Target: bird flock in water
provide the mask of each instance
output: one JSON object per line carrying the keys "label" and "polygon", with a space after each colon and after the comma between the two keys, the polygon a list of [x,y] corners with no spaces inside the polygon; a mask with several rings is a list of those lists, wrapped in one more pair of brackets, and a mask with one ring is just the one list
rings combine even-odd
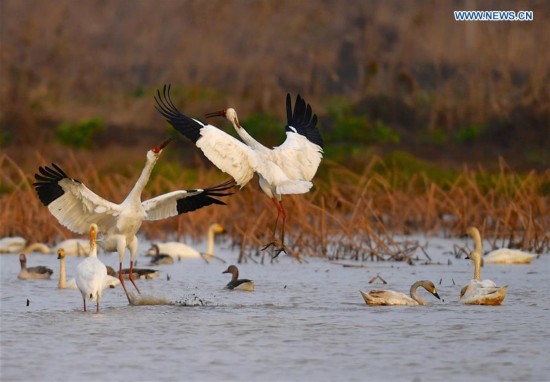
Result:
{"label": "bird flock in water", "polygon": [[[242,141],[209,124],[205,124],[180,112],[170,98],[170,85],[166,85],[157,91],[155,107],[173,128],[196,145],[213,164],[233,178],[223,183],[208,187],[174,191],[143,201],[141,195],[162,152],[173,139],[167,140],[147,152],[145,165],[134,186],[122,203],[118,204],[106,200],[89,189],[81,181],[71,178],[59,165],[40,166],[33,185],[41,202],[61,224],[77,234],[89,234],[89,242],[77,239],[67,240],[54,248],[60,261],[60,275],[58,287],[81,290],[84,312],[87,300],[95,301],[97,313],[103,290],[121,285],[130,304],[135,303],[135,297],[129,293],[124,281],[128,279],[140,295],[140,290],[135,282],[136,278],[154,278],[159,272],[149,269],[134,268],[138,247],[137,233],[143,221],[161,220],[213,205],[224,205],[237,186],[243,188],[257,173],[260,188],[272,201],[277,211],[271,240],[263,246],[261,250],[270,250],[273,258],[288,250],[285,244],[285,225],[287,214],[282,202],[282,195],[307,193],[313,185],[312,180],[323,157],[323,141],[317,126],[317,116],[301,96],[297,95],[293,107],[290,93],[286,98],[287,123],[285,127],[286,139],[279,147],[269,148],[256,141],[240,124],[235,110],[231,108],[206,114],[207,118],[224,117],[229,120]],[[480,279],[482,261],[499,263],[530,263],[536,255],[505,249],[494,251],[483,259],[481,236],[476,227],[470,227],[466,233],[475,240],[475,249],[467,256],[474,263],[474,277],[460,292],[459,303],[482,305],[500,305],[506,296],[507,286],[498,287],[493,281]],[[416,292],[420,286],[440,300],[435,286],[429,279],[414,282],[410,289],[410,297],[403,293],[387,290],[359,291],[367,305],[428,305]],[[182,243],[174,242],[154,244],[147,254],[154,256],[151,265],[172,264],[176,257],[213,257],[214,234],[223,232],[223,227],[215,223],[208,230],[208,253],[201,253]],[[27,267],[25,253],[20,254],[21,269],[19,279],[49,279],[54,272],[45,266]],[[230,273],[232,278],[225,288],[250,291],[254,290],[254,281],[239,278],[239,269],[231,264],[223,273]],[[66,280],[65,257],[67,253],[88,255],[77,267],[75,279]],[[118,272],[102,263],[97,257],[97,244],[108,252],[117,252],[119,257]],[[42,244],[35,244],[23,252],[39,251],[48,253],[51,249]],[[122,269],[126,248],[130,253],[129,269]]]}

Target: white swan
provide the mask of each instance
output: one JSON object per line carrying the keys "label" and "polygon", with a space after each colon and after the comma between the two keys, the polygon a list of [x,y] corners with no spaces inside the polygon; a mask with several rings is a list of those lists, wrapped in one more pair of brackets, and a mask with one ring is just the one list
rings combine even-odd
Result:
{"label": "white swan", "polygon": [[470,236],[475,240],[475,248],[468,256],[474,263],[474,279],[469,282],[466,286],[462,288],[460,295],[459,303],[474,305],[500,305],[506,296],[507,286],[501,287],[497,287],[493,281],[489,280],[481,280],[480,275],[482,252],[482,243],[480,234],[478,229],[474,227],[469,227],[466,232]]}
{"label": "white swan", "polygon": [[195,249],[185,244],[178,242],[174,242],[156,243],[148,250],[147,255],[150,256],[156,256],[157,250],[153,247],[156,245],[159,253],[170,255],[174,259],[181,259],[200,258],[204,256],[214,256],[214,240],[215,234],[222,233],[224,232],[224,228],[219,224],[213,224],[209,227],[207,235],[208,241],[207,248],[207,252],[203,254]]}
{"label": "white swan", "polygon": [[50,279],[51,275],[53,274],[53,270],[45,266],[38,266],[27,268],[26,265],[27,260],[25,254],[20,254],[20,261],[21,269],[18,278],[26,280],[27,279]]}
{"label": "white swan", "polygon": [[361,291],[360,292],[366,304],[371,305],[387,305],[391,306],[400,305],[406,305],[410,306],[419,305],[428,305],[417,293],[417,288],[421,286],[440,300],[440,298],[432,281],[426,280],[422,280],[414,283],[410,289],[410,297],[403,293],[390,290],[372,290],[368,293]]}
{"label": "white swan", "polygon": [[33,252],[39,252],[43,254],[47,254],[51,252],[50,248],[45,244],[37,242],[35,242],[24,248],[20,253],[29,254]]}
{"label": "white swan", "polygon": [[66,278],[66,271],[65,256],[65,252],[63,248],[58,249],[58,258],[60,261],[60,274],[58,284],[58,288],[61,289],[78,289],[75,278],[71,278],[67,283]]}
{"label": "white swan", "polygon": [[20,253],[24,249],[26,244],[26,240],[22,237],[5,237],[0,240],[0,253]]}
{"label": "white swan", "polygon": [[58,253],[59,249],[63,249],[65,254],[66,255],[70,255],[87,256],[90,250],[89,240],[79,239],[67,239],[57,244],[54,248],[50,248],[49,246],[43,243],[37,242],[31,244],[25,247],[19,252],[26,254],[34,252],[39,252],[45,254]]}
{"label": "white swan", "polygon": [[483,257],[483,262],[487,264],[530,264],[538,255],[514,249],[502,248],[493,251],[489,253]]}
{"label": "white swan", "polygon": [[96,301],[96,313],[99,313],[99,304],[103,290],[109,287],[114,278],[112,276],[108,276],[106,267],[97,257],[97,249],[96,240],[98,228],[94,222],[90,228],[90,246],[91,250],[87,258],[80,263],[76,269],[76,283],[82,295],[84,312],[86,312],[86,299],[88,298],[92,301]]}

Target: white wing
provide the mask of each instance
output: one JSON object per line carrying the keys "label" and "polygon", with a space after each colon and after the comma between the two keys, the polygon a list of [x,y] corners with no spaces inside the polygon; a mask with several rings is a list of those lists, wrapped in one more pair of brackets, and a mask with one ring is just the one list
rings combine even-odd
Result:
{"label": "white wing", "polygon": [[205,155],[216,167],[232,176],[241,187],[248,183],[256,171],[258,159],[255,151],[239,140],[219,129],[211,125],[203,125],[200,132],[201,136],[196,142],[197,147],[201,149]]}
{"label": "white wing", "polygon": [[145,220],[158,220],[178,215],[184,213],[193,211],[212,204],[216,204],[225,205],[225,203],[215,198],[231,195],[228,191],[236,184],[232,180],[213,187],[205,189],[180,190],[161,195],[143,202],[142,205],[145,211]]}
{"label": "white wing", "polygon": [[77,180],[72,179],[67,176],[63,170],[56,165],[52,164],[53,168],[47,167],[39,167],[40,174],[35,174],[36,181],[33,185],[37,192],[40,199],[44,205],[48,207],[53,216],[62,224],[74,232],[82,234],[87,233],[92,223],[97,224],[99,231],[105,232],[110,227],[116,224],[116,218],[119,214],[121,210],[120,206],[104,199],[94,193],[83,184]]}
{"label": "white wing", "polygon": [[290,179],[297,180],[303,180],[310,181],[314,176],[320,164],[323,155],[323,151],[321,147],[309,141],[305,136],[292,132],[287,132],[287,138],[283,144],[274,148],[271,154],[272,159],[285,173]]}

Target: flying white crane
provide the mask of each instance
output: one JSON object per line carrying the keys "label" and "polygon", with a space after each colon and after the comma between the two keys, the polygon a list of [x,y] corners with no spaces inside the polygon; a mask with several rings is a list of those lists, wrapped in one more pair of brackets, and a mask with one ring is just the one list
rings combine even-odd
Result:
{"label": "flying white crane", "polygon": [[153,148],[147,152],[146,163],[138,180],[124,201],[119,205],[106,200],[94,193],[79,181],[71,178],[58,166],[52,163],[52,167],[39,167],[40,174],[35,174],[36,182],[33,184],[41,201],[61,224],[74,232],[82,234],[86,232],[92,223],[97,224],[99,232],[105,234],[100,244],[105,250],[111,252],[119,252],[119,278],[129,301],[130,297],[124,283],[122,273],[122,264],[127,246],[131,254],[130,269],[130,280],[138,292],[140,291],[134,281],[132,270],[137,252],[138,242],[136,234],[144,220],[159,220],[196,210],[209,205],[215,204],[226,205],[222,201],[215,198],[231,195],[227,190],[235,186],[232,180],[211,188],[173,191],[142,202],[141,194],[148,181],[153,168],[164,148],[170,141],[169,139],[159,146]]}
{"label": "flying white crane", "polygon": [[[155,98],[157,103],[156,108],[176,130],[192,141],[214,165],[234,178],[237,184],[242,187],[250,181],[254,173],[258,174],[260,187],[269,198],[271,198],[277,209],[277,216],[274,229],[274,237],[279,219],[282,215],[282,224],[280,245],[276,248],[275,257],[281,252],[286,250],[284,243],[284,229],[287,215],[280,197],[285,194],[299,194],[308,192],[312,185],[311,181],[317,170],[323,155],[323,140],[316,126],[318,117],[313,113],[310,105],[297,95],[293,111],[290,93],[286,98],[287,124],[285,128],[287,137],[283,144],[272,149],[265,147],[249,135],[240,125],[234,109],[227,109],[220,112],[209,113],[206,117],[217,116],[224,116],[230,120],[244,143],[212,125],[206,124],[182,114],[176,107],[170,97],[170,85],[165,85],[162,94],[159,89]],[[264,250],[277,242],[275,239],[263,248]]]}

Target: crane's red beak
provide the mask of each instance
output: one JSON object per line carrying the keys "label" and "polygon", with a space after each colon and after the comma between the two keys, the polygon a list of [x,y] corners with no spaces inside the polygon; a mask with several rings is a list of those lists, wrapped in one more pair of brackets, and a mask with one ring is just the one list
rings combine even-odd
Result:
{"label": "crane's red beak", "polygon": [[171,138],[165,141],[159,146],[154,147],[152,150],[154,153],[158,153],[164,149],[173,139],[174,138]]}
{"label": "crane's red beak", "polygon": [[205,114],[205,117],[208,118],[221,116],[222,117],[226,117],[226,109],[223,110],[214,112],[212,112]]}

